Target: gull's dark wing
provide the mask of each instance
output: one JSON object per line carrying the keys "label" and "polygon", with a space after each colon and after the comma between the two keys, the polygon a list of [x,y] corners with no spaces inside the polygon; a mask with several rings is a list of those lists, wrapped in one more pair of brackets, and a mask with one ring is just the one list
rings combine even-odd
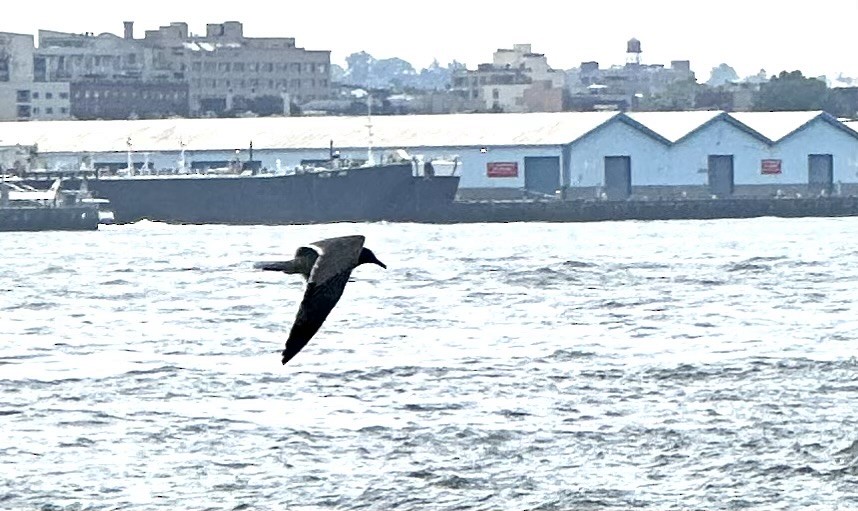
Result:
{"label": "gull's dark wing", "polygon": [[307,287],[294,323],[291,329],[285,348],[282,353],[282,363],[285,364],[290,360],[306,345],[319,329],[342,295],[351,273],[351,267],[329,278],[323,282],[308,282]]}

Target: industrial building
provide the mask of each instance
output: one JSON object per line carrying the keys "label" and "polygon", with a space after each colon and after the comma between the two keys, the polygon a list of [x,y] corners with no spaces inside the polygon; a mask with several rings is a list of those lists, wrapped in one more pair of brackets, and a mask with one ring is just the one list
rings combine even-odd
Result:
{"label": "industrial building", "polygon": [[499,49],[493,53],[493,62],[480,64],[476,70],[463,69],[456,72],[452,78],[451,92],[466,101],[466,105],[476,111],[500,111],[512,113],[531,112],[558,112],[563,110],[563,93],[565,86],[565,73],[550,67],[544,54],[532,52],[531,44],[515,44],[512,49]]}
{"label": "industrial building", "polygon": [[729,113],[718,111],[681,112],[581,112],[501,114],[469,114],[361,117],[278,117],[222,119],[173,119],[106,121],[60,121],[29,123],[0,122],[0,139],[7,145],[37,146],[40,164],[50,169],[78,169],[81,165],[114,168],[132,163],[158,169],[175,168],[181,155],[194,166],[225,164],[234,159],[271,170],[285,171],[305,160],[326,159],[332,146],[343,158],[379,160],[385,150],[403,149],[420,159],[439,158],[457,161],[456,171],[461,175],[460,197],[502,199],[529,196],[609,200],[749,196],[762,197],[858,193],[858,131],[824,112],[783,112]]}
{"label": "industrial building", "polygon": [[143,38],[134,38],[134,22],[127,21],[122,36],[106,33],[69,33],[46,30],[39,30],[37,49],[32,35],[0,32],[0,120],[121,119],[254,112],[267,115],[289,113],[292,104],[330,97],[330,52],[300,49],[292,37],[245,37],[242,23],[235,21],[207,24],[205,36],[191,33],[187,23],[175,22],[146,32]]}

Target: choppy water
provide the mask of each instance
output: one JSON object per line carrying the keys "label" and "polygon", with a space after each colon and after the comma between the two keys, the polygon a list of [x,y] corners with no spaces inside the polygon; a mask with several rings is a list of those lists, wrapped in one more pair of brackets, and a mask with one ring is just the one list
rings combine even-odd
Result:
{"label": "choppy water", "polygon": [[[629,509],[858,509],[858,314],[858,219],[759,219],[734,221],[432,226],[384,224],[277,227],[173,226],[147,223],[107,227],[96,233],[2,234],[0,249],[0,509]],[[279,365],[279,354],[302,291],[301,279],[252,271],[249,262],[292,252],[300,242],[360,232],[390,270],[362,266],[320,334],[286,367]]]}

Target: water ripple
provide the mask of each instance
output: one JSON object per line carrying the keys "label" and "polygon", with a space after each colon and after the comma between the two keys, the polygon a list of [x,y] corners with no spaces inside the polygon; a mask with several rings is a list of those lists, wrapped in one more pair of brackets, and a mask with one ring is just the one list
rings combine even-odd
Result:
{"label": "water ripple", "polygon": [[[38,236],[3,237],[3,347],[0,351],[0,507],[14,509],[473,509],[630,509],[847,508],[858,506],[854,491],[858,470],[856,393],[855,320],[858,219],[762,219],[747,220],[438,226],[386,224],[271,227],[177,226],[145,222],[87,233],[54,233],[50,245]],[[298,243],[360,231],[390,269],[360,268],[320,333],[288,367],[279,365],[279,352],[303,291],[300,279],[254,272],[249,262],[292,253]]]}

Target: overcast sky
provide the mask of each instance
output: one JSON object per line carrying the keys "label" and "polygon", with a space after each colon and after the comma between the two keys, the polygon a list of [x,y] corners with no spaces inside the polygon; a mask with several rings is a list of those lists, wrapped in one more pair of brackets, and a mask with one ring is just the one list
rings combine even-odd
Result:
{"label": "overcast sky", "polygon": [[38,29],[122,34],[122,21],[135,21],[135,37],[172,21],[188,21],[192,33],[205,33],[205,24],[236,20],[244,23],[245,35],[295,37],[298,45],[308,49],[331,50],[333,63],[343,64],[347,54],[363,50],[378,58],[401,57],[420,69],[436,58],[444,65],[455,58],[473,68],[479,63],[490,61],[494,49],[511,47],[515,43],[531,43],[535,52],[545,53],[551,66],[562,69],[578,66],[582,61],[597,60],[603,66],[625,63],[625,41],[634,36],[642,41],[643,62],[669,64],[669,60],[689,60],[700,81],[708,79],[711,68],[725,61],[745,77],[763,68],[771,75],[780,71],[798,69],[811,76],[840,73],[858,77],[858,29],[858,0],[715,0],[704,2],[673,0],[623,0],[502,2],[498,0],[433,0],[425,3],[405,0],[367,0],[363,2],[339,0],[254,0],[232,1],[159,0],[118,1],[114,0],[50,0],[37,4],[20,3],[5,10],[0,22],[0,31],[36,34]]}

